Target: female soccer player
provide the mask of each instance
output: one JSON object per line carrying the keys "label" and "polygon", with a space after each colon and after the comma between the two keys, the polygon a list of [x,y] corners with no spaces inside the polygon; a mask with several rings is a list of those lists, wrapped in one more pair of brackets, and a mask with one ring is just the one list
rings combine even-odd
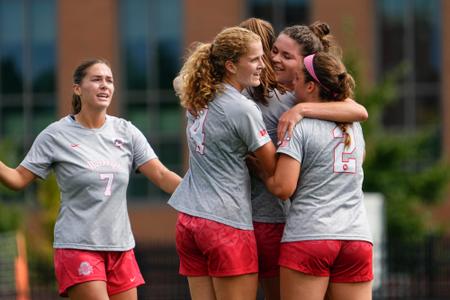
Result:
{"label": "female soccer player", "polygon": [[[285,28],[278,36],[272,48],[271,60],[275,70],[277,81],[291,91],[294,90],[298,65],[303,63],[303,57],[319,51],[329,52],[341,57],[342,51],[330,33],[330,27],[325,23],[318,21],[308,26],[302,25],[296,25]],[[304,101],[296,94],[296,99],[301,102],[280,116],[277,134],[279,140],[282,140],[287,133],[289,137],[295,125],[304,117],[315,118],[342,122],[359,121],[363,121],[368,118],[368,114],[365,108],[351,99],[345,99],[345,101],[335,101],[316,103]]]}
{"label": "female soccer player", "polygon": [[0,161],[0,181],[6,186],[15,190],[21,190],[37,178],[45,179],[51,170],[55,171],[61,194],[60,209],[55,226],[54,235],[54,257],[55,269],[60,295],[68,296],[72,299],[137,299],[136,287],[144,283],[133,252],[135,244],[127,211],[126,192],[131,171],[139,171],[164,191],[172,193],[181,180],[179,176],[169,170],[160,162],[144,136],[136,127],[126,120],[108,115],[106,111],[110,104],[114,93],[114,82],[113,75],[108,63],[100,58],[84,62],[77,67],[73,75],[73,113],[51,124],[39,134],[25,158],[17,168],[9,168]]}
{"label": "female soccer player", "polygon": [[[280,155],[274,175],[265,178],[268,189],[282,199],[290,198],[292,202],[282,240],[279,263],[281,267],[281,299],[288,299],[323,300],[327,291],[329,299],[338,300],[371,300],[372,260],[372,249],[371,236],[363,203],[362,183],[363,179],[364,140],[360,123],[348,123],[332,122],[315,119],[303,119],[295,128],[291,139],[284,139],[277,151]],[[340,60],[330,53],[320,52],[304,57],[304,64],[300,63],[295,93],[307,102],[322,102],[331,99],[337,100],[351,97],[354,86],[353,79]]]}
{"label": "female soccer player", "polygon": [[187,138],[189,149],[189,169],[182,182],[170,199],[169,204],[179,211],[176,236],[177,250],[180,257],[180,274],[187,276],[192,299],[211,300],[240,300],[256,299],[258,263],[256,244],[253,230],[250,193],[250,179],[245,162],[246,153],[253,152],[263,163],[263,167],[268,173],[272,173],[275,165],[275,148],[268,135],[262,119],[261,113],[255,103],[241,94],[245,88],[258,86],[264,66],[261,39],[254,32],[238,27],[232,27],[224,30],[217,35],[212,43],[199,45],[185,63],[180,73],[179,88],[178,92],[182,104],[187,110]]}
{"label": "female soccer player", "polygon": [[[295,26],[286,28],[280,36],[276,39],[272,25],[266,21],[255,18],[249,18],[238,25],[241,27],[246,28],[258,34],[261,38],[265,55],[263,57],[266,67],[262,72],[261,83],[258,87],[250,87],[244,93],[257,103],[262,113],[264,122],[270,137],[275,144],[277,143],[277,127],[282,114],[291,109],[285,118],[286,121],[291,113],[293,125],[303,117],[313,117],[338,121],[343,120],[349,122],[365,119],[367,112],[363,107],[352,100],[317,103],[305,103],[294,94],[295,76],[298,65],[302,60],[303,49],[310,51],[317,51],[330,48],[331,44],[328,25],[318,22],[308,26]],[[252,209],[254,230],[258,249],[259,271],[259,276],[266,300],[280,300],[279,277],[279,267],[278,263],[280,242],[282,237],[289,203],[281,200],[268,191],[263,182],[256,176],[252,176]],[[286,38],[291,43],[285,43]]]}

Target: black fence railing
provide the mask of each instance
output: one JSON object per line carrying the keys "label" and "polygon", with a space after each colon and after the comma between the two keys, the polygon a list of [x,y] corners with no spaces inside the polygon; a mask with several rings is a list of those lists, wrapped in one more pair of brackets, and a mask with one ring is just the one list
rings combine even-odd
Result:
{"label": "black fence railing", "polygon": [[392,241],[384,248],[385,253],[383,261],[383,271],[381,275],[381,283],[378,289],[374,290],[374,300],[382,299],[397,300],[409,299],[410,300],[446,300],[450,299],[450,238],[442,238],[430,237],[422,241],[411,242],[403,243]]}
{"label": "black fence railing", "polygon": [[15,267],[15,260],[17,255],[16,236],[15,232],[9,232],[5,233],[1,233],[0,236],[0,299],[10,299],[14,298],[16,294]]}
{"label": "black fence railing", "polygon": [[[373,300],[450,300],[450,239],[430,237],[422,241],[408,243],[393,241],[381,248],[383,252],[381,256],[381,273],[378,278],[378,282],[374,285]],[[178,275],[178,258],[173,247],[162,248],[151,246],[141,246],[136,249],[136,255],[143,274],[148,284],[143,287],[139,288],[139,299],[162,300],[189,299],[189,293],[186,279]],[[259,295],[257,300],[262,300],[263,296]]]}
{"label": "black fence railing", "polygon": [[[393,241],[381,248],[383,252],[381,263],[381,272],[375,285],[373,296],[373,300],[450,300],[450,238],[430,238],[423,241],[404,243]],[[178,258],[174,246],[145,245],[139,244],[135,250],[137,260],[147,284],[138,288],[139,300],[171,300],[190,299],[187,280],[178,274]],[[49,299],[62,299],[57,296],[56,288],[54,283],[44,286],[36,286],[31,282],[30,292],[32,300]],[[14,295],[3,294],[0,299],[15,299]],[[263,300],[262,295],[258,295],[258,300]]]}
{"label": "black fence railing", "polygon": [[161,300],[190,299],[188,285],[186,279],[178,274],[178,258],[175,247],[165,246],[161,247],[153,246],[138,246],[135,250],[136,258],[137,260],[146,283],[145,285],[138,288],[138,295],[140,300]]}

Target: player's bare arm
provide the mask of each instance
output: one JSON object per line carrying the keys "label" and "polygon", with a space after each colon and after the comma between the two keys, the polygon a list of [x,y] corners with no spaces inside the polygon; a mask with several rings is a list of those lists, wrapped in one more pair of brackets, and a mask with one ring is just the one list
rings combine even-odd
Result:
{"label": "player's bare arm", "polygon": [[24,167],[20,166],[14,169],[7,166],[2,162],[0,162],[0,180],[2,184],[11,189],[17,191],[23,189],[34,180],[38,177],[33,173]]}
{"label": "player's bare arm", "polygon": [[272,177],[264,178],[266,186],[270,192],[282,200],[286,200],[293,195],[297,187],[300,174],[301,167],[299,162],[293,158],[287,155],[281,154],[278,159],[276,169]]}
{"label": "player's bare arm", "polygon": [[303,102],[299,103],[287,111],[283,113],[279,119],[278,129],[277,132],[278,140],[282,141],[287,133],[290,138],[292,136],[292,132],[296,124],[304,117],[340,122],[358,122],[368,120],[368,113],[365,107],[350,98],[348,98],[343,101],[317,102]]}
{"label": "player's bare arm", "polygon": [[268,176],[270,176],[275,173],[276,161],[276,151],[275,147],[272,142],[269,142],[264,145],[256,150],[255,152],[254,150],[254,155],[258,161],[258,165],[261,170],[259,170]]}
{"label": "player's bare arm", "polygon": [[176,188],[179,184],[181,180],[180,176],[168,169],[161,163],[159,159],[152,159],[145,163],[139,167],[139,171],[147,177],[147,178],[164,191],[170,194],[174,192]]}

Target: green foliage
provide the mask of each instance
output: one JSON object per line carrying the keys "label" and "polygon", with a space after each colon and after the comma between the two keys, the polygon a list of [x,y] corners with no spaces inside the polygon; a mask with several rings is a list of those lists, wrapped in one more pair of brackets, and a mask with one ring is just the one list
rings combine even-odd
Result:
{"label": "green foliage", "polygon": [[[385,198],[386,215],[388,239],[400,239],[406,241],[414,239],[419,240],[432,233],[426,225],[430,216],[426,208],[429,205],[435,204],[444,199],[450,179],[450,166],[441,160],[439,128],[427,128],[418,130],[414,132],[393,132],[388,130],[383,126],[382,119],[383,112],[387,105],[397,100],[398,87],[397,82],[408,70],[407,65],[399,65],[399,67],[389,73],[381,82],[370,88],[357,88],[355,98],[365,106],[369,113],[369,120],[363,123],[366,145],[364,192],[381,192]],[[357,67],[354,63],[354,59],[350,58],[345,63],[358,84],[360,80]]]}
{"label": "green foliage", "polygon": [[[15,165],[17,165],[18,161],[18,155],[17,146],[12,139],[2,139],[0,143],[0,161],[4,162],[5,164],[10,166]],[[7,188],[1,184],[0,185],[0,195],[9,196],[11,196],[15,194],[15,192]]]}
{"label": "green foliage", "polygon": [[[55,176],[51,175],[46,181],[37,180],[37,190],[36,196],[40,207],[38,213],[38,221],[32,224],[30,231],[26,233],[28,260],[30,272],[30,276],[33,281],[38,281],[45,283],[54,280],[53,261],[52,263],[53,251],[52,245],[53,237],[53,228],[59,208],[59,190],[57,185]],[[25,212],[29,208],[24,201],[17,203],[21,197],[20,193],[8,189],[0,184],[0,194],[9,201],[5,202],[0,201],[0,232],[14,231],[24,228]],[[2,139],[0,143],[0,160],[9,166],[16,166],[19,162],[19,153],[17,145],[12,139]],[[15,204],[10,204],[13,200]]]}
{"label": "green foliage", "polygon": [[[21,208],[16,204],[4,203],[0,201],[0,232],[14,231],[20,228],[22,224],[23,220],[23,214]],[[11,140],[6,139],[2,139],[0,146],[0,160],[8,165],[17,163],[17,147],[15,143]],[[7,197],[15,197],[15,192],[7,188],[0,184],[0,195]]]}
{"label": "green foliage", "polygon": [[30,277],[34,280],[46,283],[54,280],[53,260],[53,250],[52,246],[53,240],[53,232],[54,226],[59,209],[60,198],[60,194],[54,174],[52,173],[45,181],[39,180],[37,187],[37,200],[40,206],[39,223],[42,234],[35,236],[31,232],[28,237],[29,243],[29,253]]}
{"label": "green foliage", "polygon": [[53,173],[44,181],[39,181],[38,184],[37,195],[37,199],[39,203],[42,210],[42,223],[44,228],[45,234],[46,239],[51,242],[53,241],[53,230],[56,220],[60,205],[60,193],[54,173]]}
{"label": "green foliage", "polygon": [[21,211],[19,206],[7,204],[0,202],[0,232],[4,232],[15,231],[20,228],[23,220],[23,215]]}

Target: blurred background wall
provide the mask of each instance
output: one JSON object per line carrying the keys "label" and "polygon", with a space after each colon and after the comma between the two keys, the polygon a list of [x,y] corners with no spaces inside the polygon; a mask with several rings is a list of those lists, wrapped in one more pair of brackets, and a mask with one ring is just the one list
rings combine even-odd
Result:
{"label": "blurred background wall", "polygon": [[[433,126],[438,127],[439,156],[450,158],[450,92],[447,88],[450,84],[450,18],[450,5],[448,1],[388,0],[333,1],[325,0],[240,0],[220,1],[198,0],[65,0],[0,0],[0,139],[13,140],[19,149],[19,159],[26,152],[37,134],[51,122],[70,112],[71,90],[71,77],[73,70],[81,60],[92,57],[103,57],[111,62],[116,79],[116,95],[110,113],[129,119],[143,131],[163,162],[180,174],[184,174],[184,139],[183,114],[171,87],[172,80],[179,69],[188,46],[195,41],[209,41],[223,27],[237,24],[248,16],[255,16],[271,21],[277,31],[288,25],[310,23],[318,19],[329,23],[334,34],[346,53],[356,56],[361,69],[360,85],[371,86],[383,79],[386,74],[401,63],[408,63],[409,71],[400,81],[398,100],[382,111],[382,123],[389,131],[410,132]],[[167,196],[148,184],[144,178],[136,176],[130,184],[130,211],[134,214],[135,232],[139,239],[153,238],[172,239],[173,233],[171,226],[161,226],[154,233],[145,222],[153,218],[172,225],[175,216],[164,204]],[[29,188],[24,194],[14,194],[13,198],[33,199],[35,191]],[[162,228],[168,229],[168,233],[160,234]]]}

